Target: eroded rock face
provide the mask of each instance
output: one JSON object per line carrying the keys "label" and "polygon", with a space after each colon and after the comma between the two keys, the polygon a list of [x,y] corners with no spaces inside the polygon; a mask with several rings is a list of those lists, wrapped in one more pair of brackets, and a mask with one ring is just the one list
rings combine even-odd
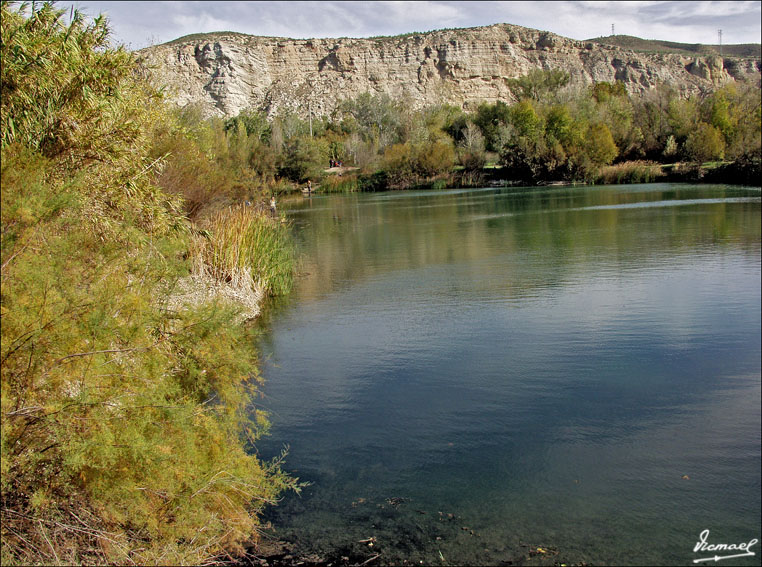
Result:
{"label": "eroded rock face", "polygon": [[551,33],[505,24],[485,27],[440,31],[389,38],[297,40],[259,37],[233,33],[208,34],[206,39],[173,42],[141,50],[138,55],[171,90],[171,98],[179,104],[200,103],[208,115],[233,116],[248,108],[262,109],[271,114],[288,109],[306,117],[309,106],[314,116],[330,114],[343,99],[351,99],[364,92],[385,93],[416,108],[445,101],[470,111],[482,102],[515,101],[506,81],[536,69],[562,69],[570,73],[572,85],[585,85],[600,81],[622,81],[633,95],[655,87],[659,83],[669,83],[683,94],[712,89],[734,80],[749,80],[759,86],[760,70],[759,61],[713,57],[690,57],[674,54],[647,54],[565,38]]}

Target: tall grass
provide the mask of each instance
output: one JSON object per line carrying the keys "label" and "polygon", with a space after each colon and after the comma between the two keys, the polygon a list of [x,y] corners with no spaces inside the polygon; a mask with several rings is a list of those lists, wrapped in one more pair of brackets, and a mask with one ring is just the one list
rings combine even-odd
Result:
{"label": "tall grass", "polygon": [[191,255],[195,271],[208,274],[218,281],[230,283],[238,288],[248,286],[269,295],[279,295],[287,293],[292,287],[296,256],[287,226],[277,218],[273,218],[267,213],[242,204],[217,212],[206,221],[203,236],[194,240]]}
{"label": "tall grass", "polygon": [[339,176],[331,175],[323,179],[320,185],[320,191],[328,193],[340,193],[355,192],[359,190],[358,175],[353,174]]}
{"label": "tall grass", "polygon": [[662,166],[654,162],[644,161],[639,160],[637,161],[631,161],[613,165],[601,167],[597,176],[594,182],[602,184],[649,183],[665,176]]}

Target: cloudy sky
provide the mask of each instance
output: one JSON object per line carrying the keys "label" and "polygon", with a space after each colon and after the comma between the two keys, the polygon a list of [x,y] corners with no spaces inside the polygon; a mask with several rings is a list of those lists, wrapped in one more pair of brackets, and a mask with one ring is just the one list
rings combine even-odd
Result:
{"label": "cloudy sky", "polygon": [[509,23],[549,31],[576,39],[586,39],[611,34],[611,25],[615,25],[615,33],[689,43],[717,44],[718,29],[722,29],[722,44],[760,42],[761,3],[757,1],[565,1],[561,2],[479,1],[408,1],[376,2],[324,1],[320,2],[164,1],[127,2],[74,0],[57,2],[58,7],[76,6],[90,16],[106,12],[112,25],[115,40],[133,49],[164,42],[192,33],[218,31],[233,31],[256,35],[302,38],[364,37],[428,31],[435,29]]}

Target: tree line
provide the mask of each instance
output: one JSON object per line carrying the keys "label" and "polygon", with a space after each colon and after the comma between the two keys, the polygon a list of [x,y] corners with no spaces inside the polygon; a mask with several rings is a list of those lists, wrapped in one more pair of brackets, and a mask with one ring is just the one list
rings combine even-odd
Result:
{"label": "tree line", "polygon": [[[207,123],[216,133],[218,147],[227,147],[235,169],[252,185],[281,191],[310,179],[324,179],[326,189],[346,187],[357,189],[400,188],[483,181],[484,166],[498,166],[501,178],[532,183],[550,181],[597,182],[608,166],[633,162],[659,164],[746,161],[760,163],[760,86],[747,83],[729,83],[716,90],[686,97],[666,83],[639,96],[630,95],[622,82],[598,82],[586,88],[571,88],[567,72],[556,70],[537,70],[508,82],[518,101],[511,104],[505,101],[486,102],[469,112],[447,103],[414,110],[410,100],[394,100],[386,94],[364,93],[353,99],[343,101],[331,115],[313,119],[312,124],[290,111],[268,118],[263,111],[247,110],[230,119],[212,119]],[[357,168],[360,173],[342,181],[326,177],[325,171],[332,159]]]}

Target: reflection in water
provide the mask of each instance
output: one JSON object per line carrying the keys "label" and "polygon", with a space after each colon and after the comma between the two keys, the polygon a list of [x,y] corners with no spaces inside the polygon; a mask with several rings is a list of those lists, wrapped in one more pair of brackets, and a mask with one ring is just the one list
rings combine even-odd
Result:
{"label": "reflection in water", "polygon": [[709,528],[718,541],[747,541],[760,535],[760,193],[757,188],[655,184],[630,186],[426,192],[318,197],[297,204],[289,213],[303,253],[302,276],[292,297],[273,308],[262,348],[268,356],[264,405],[272,412],[272,435],[257,448],[265,457],[290,443],[289,469],[314,484],[300,497],[289,497],[270,514],[279,534],[315,551],[348,550],[360,540],[376,536],[382,564],[403,562],[497,564],[529,553],[522,543],[557,548],[558,555],[532,558],[532,562],[691,563],[699,532]]}

